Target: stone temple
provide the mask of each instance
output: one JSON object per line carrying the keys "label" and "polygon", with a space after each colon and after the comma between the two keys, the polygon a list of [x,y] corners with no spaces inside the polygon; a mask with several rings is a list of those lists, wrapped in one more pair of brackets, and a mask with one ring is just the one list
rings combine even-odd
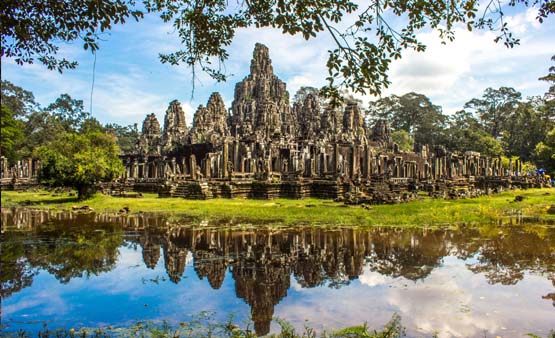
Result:
{"label": "stone temple", "polygon": [[[321,107],[319,97],[309,94],[299,102],[291,104],[286,84],[275,75],[268,47],[256,43],[250,67],[250,74],[235,86],[234,99],[229,110],[219,94],[213,92],[205,106],[200,105],[194,115],[191,128],[187,126],[183,109],[177,100],[171,101],[165,115],[162,128],[155,114],[147,115],[142,125],[142,132],[132,153],[122,155],[127,172],[115,182],[101,184],[105,192],[115,194],[125,191],[156,192],[163,197],[178,197],[205,199],[214,197],[267,198],[283,197],[288,198],[317,197],[344,200],[356,203],[386,203],[407,200],[415,196],[419,190],[424,190],[434,196],[456,197],[474,195],[516,186],[524,188],[543,184],[538,178],[522,175],[519,160],[504,169],[500,158],[488,158],[470,150],[463,154],[447,152],[442,146],[434,148],[421,144],[415,152],[402,152],[390,139],[387,121],[380,121],[371,127],[366,124],[362,110],[356,102],[347,102],[340,108]],[[2,188],[24,188],[36,175],[39,164],[25,160],[10,170],[2,160]]]}
{"label": "stone temple", "polygon": [[105,188],[116,191],[130,190],[158,192],[160,196],[202,199],[215,197],[270,198],[280,197],[293,198],[314,197],[343,199],[354,202],[380,203],[407,200],[414,196],[418,190],[424,190],[435,196],[468,196],[514,186],[527,187],[538,183],[520,174],[521,164],[517,161],[504,169],[499,158],[488,158],[471,151],[461,154],[448,152],[442,147],[419,146],[417,152],[402,152],[390,139],[387,121],[380,121],[373,126],[366,126],[363,113],[357,103],[347,102],[340,108],[321,107],[319,97],[309,94],[299,103],[291,104],[285,83],[275,75],[268,48],[256,43],[250,67],[250,74],[235,86],[234,100],[229,110],[225,105],[219,93],[213,93],[205,106],[199,106],[194,115],[192,126],[188,128],[183,110],[178,101],[172,101],[167,109],[162,130],[155,114],[150,114],[145,118],[135,152],[123,156],[127,172],[119,181]]}

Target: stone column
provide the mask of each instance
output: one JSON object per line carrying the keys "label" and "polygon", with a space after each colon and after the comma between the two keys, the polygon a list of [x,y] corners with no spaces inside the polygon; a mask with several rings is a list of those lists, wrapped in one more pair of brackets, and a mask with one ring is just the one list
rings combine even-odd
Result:
{"label": "stone column", "polygon": [[229,158],[229,146],[227,140],[225,140],[223,144],[223,150],[221,158],[221,165],[222,171],[221,169],[222,174],[221,178],[226,178],[228,177],[228,173],[227,162]]}
{"label": "stone column", "polygon": [[189,165],[191,177],[194,181],[195,180],[197,179],[196,174],[196,157],[194,154],[191,154],[190,158],[189,156]]}

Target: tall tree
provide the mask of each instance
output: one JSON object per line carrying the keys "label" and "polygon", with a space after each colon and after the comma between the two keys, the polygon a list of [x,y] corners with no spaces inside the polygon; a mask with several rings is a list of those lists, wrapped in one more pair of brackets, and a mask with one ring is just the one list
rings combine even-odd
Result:
{"label": "tall tree", "polygon": [[23,138],[23,129],[24,125],[23,122],[15,118],[14,114],[8,106],[1,105],[0,130],[1,128],[0,139],[0,156],[5,156],[7,159],[9,164],[13,165],[19,158],[17,151],[17,145]]}
{"label": "tall tree", "polygon": [[370,103],[369,110],[370,120],[373,121],[383,119],[389,121],[393,130],[404,130],[410,134],[418,144],[438,144],[441,139],[441,134],[447,120],[446,116],[442,114],[442,110],[440,106],[435,105],[424,95],[412,92],[401,96],[392,95]]}
{"label": "tall tree", "polygon": [[499,89],[487,88],[484,93],[481,99],[475,98],[465,104],[465,108],[475,112],[478,117],[481,124],[487,132],[491,134],[494,138],[498,138],[505,129],[506,129],[507,125],[519,104],[522,95],[513,88],[507,87],[500,87]]}
{"label": "tall tree", "polygon": [[507,156],[516,156],[525,161],[529,161],[533,158],[536,145],[541,142],[544,141],[550,129],[555,125],[555,121],[551,121],[548,115],[549,110],[545,106],[545,100],[540,98],[536,98],[519,104],[506,127],[502,138]]}
{"label": "tall tree", "polygon": [[[546,81],[551,83],[551,85],[548,91],[545,95],[547,100],[555,100],[555,66],[551,66],[549,69],[549,73],[548,74],[544,76],[539,78],[539,80]],[[551,56],[551,60],[555,62],[555,55]]]}
{"label": "tall tree", "polygon": [[1,90],[0,101],[2,106],[6,106],[12,113],[15,118],[20,118],[24,117],[39,109],[38,105],[35,101],[34,95],[30,92],[6,80],[1,80]]}
{"label": "tall tree", "polygon": [[138,127],[136,123],[132,125],[124,126],[119,125],[115,123],[110,123],[105,126],[105,130],[110,133],[116,136],[118,145],[120,149],[123,153],[131,153],[135,147],[135,143],[139,136]]}
{"label": "tall tree", "polygon": [[547,135],[546,140],[536,145],[535,152],[535,157],[537,165],[546,169],[555,177],[555,126]]}
{"label": "tall tree", "polygon": [[83,100],[74,99],[68,94],[63,94],[43,110],[56,118],[67,132],[75,131],[87,120],[91,118],[90,113],[84,111]]}
{"label": "tall tree", "polygon": [[[489,0],[421,1],[391,0],[358,3],[348,0],[303,1],[297,0],[272,0],[229,2],[225,0],[143,0],[143,6],[149,12],[159,13],[163,21],[172,23],[183,44],[182,49],[160,56],[161,61],[176,64],[182,63],[192,67],[194,76],[197,67],[221,81],[227,78],[222,64],[229,56],[228,49],[238,29],[250,27],[272,27],[291,35],[299,34],[308,40],[324,32],[330,35],[336,45],[328,52],[328,85],[322,93],[339,99],[338,85],[362,94],[378,94],[390,84],[387,73],[391,61],[400,58],[405,48],[423,52],[426,48],[417,33],[431,29],[436,30],[442,42],[454,40],[456,29],[463,27],[470,31],[474,29],[487,29],[496,32],[495,42],[502,41],[508,48],[520,43],[518,38],[514,37],[503,19],[506,6],[537,6],[537,20],[541,22],[555,11],[552,0],[510,0],[507,4]],[[62,70],[76,67],[76,61],[58,58],[58,43],[82,39],[84,48],[96,52],[101,34],[129,18],[139,20],[143,15],[133,0],[118,0],[104,1],[82,0],[71,1],[39,0],[22,1],[4,0],[0,7],[1,37],[1,56],[13,58],[20,64],[31,63],[37,59],[52,69]]]}

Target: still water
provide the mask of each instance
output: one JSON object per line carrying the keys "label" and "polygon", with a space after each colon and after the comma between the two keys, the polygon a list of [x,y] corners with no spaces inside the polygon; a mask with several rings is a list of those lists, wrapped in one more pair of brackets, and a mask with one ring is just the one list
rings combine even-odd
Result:
{"label": "still water", "polygon": [[21,329],[35,331],[43,328],[119,325],[133,324],[138,319],[168,319],[175,324],[203,311],[212,311],[217,320],[225,321],[231,313],[239,324],[251,320],[258,335],[278,330],[274,317],[282,318],[301,329],[306,323],[319,330],[329,330],[367,322],[370,327],[381,327],[395,313],[399,314],[409,336],[420,337],[438,333],[440,337],[520,337],[529,332],[544,336],[555,327],[555,227],[534,224],[492,225],[451,229],[345,228],[281,228],[273,226],[216,226],[207,222],[175,221],[152,215],[121,216],[113,215],[57,213],[44,211],[2,208],[1,277],[2,329],[4,333]]}

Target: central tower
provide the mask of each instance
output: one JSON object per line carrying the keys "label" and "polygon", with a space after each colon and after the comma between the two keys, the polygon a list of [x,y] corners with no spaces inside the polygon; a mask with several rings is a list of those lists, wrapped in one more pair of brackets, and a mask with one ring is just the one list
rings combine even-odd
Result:
{"label": "central tower", "polygon": [[242,136],[247,137],[251,136],[269,138],[276,136],[282,136],[295,135],[295,120],[291,115],[289,103],[289,95],[286,89],[286,84],[274,75],[268,49],[265,45],[256,43],[250,67],[250,74],[240,82],[236,84],[232,106],[231,131],[233,136]]}

